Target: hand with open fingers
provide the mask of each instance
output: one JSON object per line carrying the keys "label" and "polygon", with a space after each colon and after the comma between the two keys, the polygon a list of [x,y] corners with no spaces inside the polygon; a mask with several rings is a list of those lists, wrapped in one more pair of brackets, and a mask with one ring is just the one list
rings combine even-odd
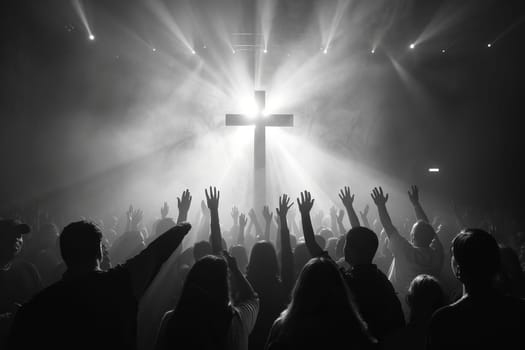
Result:
{"label": "hand with open fingers", "polygon": [[419,202],[419,190],[417,186],[416,185],[412,185],[414,186],[411,186],[411,190],[408,191],[408,195],[411,202],[412,203],[414,204]]}
{"label": "hand with open fingers", "polygon": [[188,189],[187,189],[183,192],[181,197],[177,197],[177,203],[179,211],[180,212],[188,213],[191,204],[192,198],[192,197]]}
{"label": "hand with open fingers", "polygon": [[276,210],[278,216],[281,217],[286,217],[287,214],[289,210],[293,205],[293,202],[290,202],[290,199],[287,194],[283,194],[283,195],[279,197],[279,206]]}
{"label": "hand with open fingers", "polygon": [[306,191],[301,192],[300,197],[301,198],[297,198],[297,203],[300,211],[302,215],[309,214],[313,206],[315,200],[313,199],[312,198],[310,192]]}
{"label": "hand with open fingers", "polygon": [[340,190],[339,197],[341,200],[346,209],[347,208],[351,206],[352,206],[354,201],[355,195],[352,195],[350,191],[350,187],[349,186],[345,186],[344,188]]}
{"label": "hand with open fingers", "polygon": [[220,195],[220,191],[219,191],[214,187],[210,186],[209,190],[209,194],[207,189],[205,189],[205,193],[207,205],[211,212],[213,210],[218,210],[218,207]]}
{"label": "hand with open fingers", "polygon": [[375,187],[372,191],[371,196],[376,206],[385,205],[388,200],[389,196],[388,194],[385,195],[382,188],[380,187]]}
{"label": "hand with open fingers", "polygon": [[242,212],[239,216],[239,226],[244,227],[245,227],[248,221],[248,220],[245,214],[243,213]]}
{"label": "hand with open fingers", "polygon": [[270,223],[273,217],[273,213],[271,211],[270,213],[269,207],[265,205],[263,208],[262,213],[264,219],[266,223]]}
{"label": "hand with open fingers", "polygon": [[164,219],[166,218],[169,212],[169,207],[167,203],[168,202],[164,202],[164,204],[160,211],[161,213],[161,218]]}

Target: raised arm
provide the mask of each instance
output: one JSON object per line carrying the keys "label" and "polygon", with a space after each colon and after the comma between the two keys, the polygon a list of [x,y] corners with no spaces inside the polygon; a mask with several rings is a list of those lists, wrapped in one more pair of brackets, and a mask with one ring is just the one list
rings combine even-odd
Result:
{"label": "raised arm", "polygon": [[262,240],[263,238],[263,233],[256,214],[255,210],[252,208],[249,212],[248,214],[250,219],[250,223],[255,227],[255,236],[257,240]]}
{"label": "raised arm", "polygon": [[177,197],[177,203],[179,212],[178,215],[177,223],[181,223],[187,221],[187,218],[192,199],[192,197],[188,189],[187,189],[183,192],[181,197]]}
{"label": "raised arm", "polygon": [[337,224],[339,231],[339,235],[341,236],[345,235],[347,231],[346,230],[343,223],[344,215],[344,210],[339,210],[337,217]]}
{"label": "raised arm", "polygon": [[197,241],[199,241],[208,240],[209,236],[210,226],[210,212],[204,200],[202,200],[201,203],[201,209],[202,217],[199,224],[199,227],[197,235]]}
{"label": "raised arm", "polygon": [[237,244],[240,245],[244,246],[245,242],[245,238],[244,233],[247,222],[247,218],[246,218],[245,214],[241,213],[238,220],[238,224],[239,230],[237,240]]}
{"label": "raised arm", "polygon": [[357,216],[353,207],[353,202],[355,197],[356,196],[351,194],[349,186],[345,186],[344,189],[340,189],[339,197],[343,203],[347,211],[350,222],[352,228],[355,228],[360,226],[359,220]]}
{"label": "raised arm", "polygon": [[421,220],[425,222],[430,224],[430,222],[420,203],[419,198],[419,191],[418,187],[414,185],[411,188],[408,192],[409,199],[413,206],[415,211],[416,218],[417,220]]}
{"label": "raised arm", "polygon": [[257,298],[257,295],[249,282],[242,273],[239,269],[235,258],[230,255],[227,251],[222,251],[222,253],[227,262],[230,273],[231,280],[232,286],[232,292],[234,304],[238,304],[247,301],[251,299]]}
{"label": "raised arm", "polygon": [[370,224],[368,218],[369,207],[368,203],[365,207],[363,212],[360,211],[359,213],[361,218],[361,221],[364,227],[370,228]]}
{"label": "raised arm", "polygon": [[272,221],[273,215],[274,214],[269,211],[269,207],[268,206],[264,206],[262,211],[263,217],[265,221],[265,225],[264,240],[269,242],[270,240],[270,232]]}
{"label": "raised arm", "polygon": [[290,240],[289,230],[287,222],[287,215],[288,211],[293,204],[293,202],[290,203],[290,198],[284,193],[279,199],[279,206],[276,210],[277,215],[279,218],[280,225],[281,259],[281,276],[283,284],[288,296],[291,291],[294,284],[293,255]]}
{"label": "raised arm", "polygon": [[323,249],[319,246],[315,240],[314,232],[310,216],[310,212],[314,203],[314,199],[311,198],[310,192],[306,191],[301,192],[300,198],[296,198],[301,215],[302,224],[303,228],[303,234],[305,239],[305,243],[312,257],[317,257],[323,255]]}
{"label": "raised arm", "polygon": [[337,220],[337,208],[334,206],[333,205],[330,209],[330,219],[331,229],[334,234],[335,235],[336,235],[338,231]]}
{"label": "raised arm", "polygon": [[210,224],[211,232],[210,241],[212,248],[212,252],[217,255],[221,254],[222,248],[222,240],[220,227],[219,220],[218,207],[220,195],[220,191],[215,188],[210,186],[209,191],[205,189],[206,202],[210,212]]}
{"label": "raised arm", "polygon": [[379,217],[382,225],[388,237],[399,233],[393,224],[386,208],[386,203],[389,197],[388,193],[385,195],[381,187],[377,188],[377,187],[372,190],[371,196],[374,202],[378,209]]}
{"label": "raised arm", "polygon": [[162,265],[177,248],[181,243],[186,234],[190,231],[191,227],[190,223],[183,223],[175,226],[161,235],[139,254],[126,262],[123,266],[129,271],[135,296],[139,300],[159,270]]}

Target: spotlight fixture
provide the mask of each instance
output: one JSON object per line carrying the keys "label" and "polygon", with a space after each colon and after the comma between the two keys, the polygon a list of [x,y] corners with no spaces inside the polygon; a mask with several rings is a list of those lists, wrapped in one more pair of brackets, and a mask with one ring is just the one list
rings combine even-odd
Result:
{"label": "spotlight fixture", "polygon": [[375,49],[373,49],[369,52],[371,52],[371,54],[375,54]]}
{"label": "spotlight fixture", "polygon": [[323,51],[324,54],[327,54],[328,50],[327,52],[327,48],[326,47]]}
{"label": "spotlight fixture", "polygon": [[89,35],[89,40],[92,41],[96,40],[95,39],[95,36],[92,34]]}
{"label": "spotlight fixture", "polygon": [[263,50],[263,53],[267,54],[266,53],[268,52],[266,48]]}
{"label": "spotlight fixture", "polygon": [[446,53],[446,50],[444,49],[441,50],[442,53]]}
{"label": "spotlight fixture", "polygon": [[428,168],[428,172],[431,173],[439,173],[440,171],[440,169],[438,168]]}
{"label": "spotlight fixture", "polygon": [[416,45],[414,44],[416,43],[411,43],[409,47],[410,49],[414,49]]}
{"label": "spotlight fixture", "polygon": [[191,51],[194,56],[196,53],[196,52],[197,51],[193,50]]}
{"label": "spotlight fixture", "polygon": [[492,46],[491,42],[490,44],[489,42],[487,45],[488,48],[491,48]]}
{"label": "spotlight fixture", "polygon": [[152,51],[155,52],[156,52],[156,48],[152,48]]}

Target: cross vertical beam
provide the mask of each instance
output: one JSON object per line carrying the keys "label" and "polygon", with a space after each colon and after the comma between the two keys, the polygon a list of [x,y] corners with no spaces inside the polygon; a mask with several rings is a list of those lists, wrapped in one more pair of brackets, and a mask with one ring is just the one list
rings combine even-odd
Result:
{"label": "cross vertical beam", "polygon": [[236,114],[227,114],[225,121],[226,126],[240,126],[255,125],[254,136],[254,181],[253,183],[254,189],[253,193],[254,197],[254,202],[253,206],[256,212],[260,212],[266,203],[267,192],[266,188],[267,184],[266,175],[266,127],[272,126],[289,127],[293,127],[293,115],[289,114],[278,114],[264,115],[263,112],[265,108],[265,91],[255,91],[255,100],[257,104],[258,112],[256,116],[252,118],[246,115]]}

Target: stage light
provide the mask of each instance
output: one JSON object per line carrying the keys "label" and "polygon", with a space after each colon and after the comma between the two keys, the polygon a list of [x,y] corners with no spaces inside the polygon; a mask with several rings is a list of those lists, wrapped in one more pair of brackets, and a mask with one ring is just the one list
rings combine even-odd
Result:
{"label": "stage light", "polygon": [[267,54],[266,53],[268,52],[266,48],[263,50],[263,53]]}
{"label": "stage light", "polygon": [[156,48],[152,48],[152,51],[155,52],[156,52]]}
{"label": "stage light", "polygon": [[372,49],[371,52],[371,54],[374,54],[375,53],[375,49]]}
{"label": "stage light", "polygon": [[414,44],[416,43],[411,43],[413,44],[410,44],[409,48],[412,49],[414,49],[416,45]]}
{"label": "stage light", "polygon": [[194,56],[196,53],[196,52],[197,51],[193,50],[191,51]]}
{"label": "stage light", "polygon": [[487,45],[488,48],[491,48],[492,46],[491,42],[490,44],[489,42]]}
{"label": "stage light", "polygon": [[440,169],[438,168],[428,168],[428,172],[431,173],[439,173],[440,171]]}
{"label": "stage light", "polygon": [[327,54],[328,50],[327,52],[327,48],[326,47],[323,51],[324,54]]}
{"label": "stage light", "polygon": [[237,52],[233,49],[232,52],[234,54]]}
{"label": "stage light", "polygon": [[95,36],[92,34],[89,35],[89,40],[92,41],[96,40],[95,39]]}
{"label": "stage light", "polygon": [[444,49],[441,50],[442,53],[446,53],[446,50]]}

